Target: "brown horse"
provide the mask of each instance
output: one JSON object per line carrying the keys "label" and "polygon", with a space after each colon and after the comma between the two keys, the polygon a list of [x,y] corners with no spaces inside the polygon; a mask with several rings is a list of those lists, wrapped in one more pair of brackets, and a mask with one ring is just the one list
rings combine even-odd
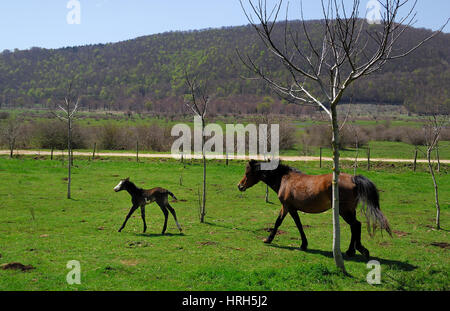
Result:
{"label": "brown horse", "polygon": [[164,214],[165,220],[162,232],[163,236],[167,228],[168,214],[169,211],[172,214],[175,220],[177,226],[181,233],[182,230],[181,227],[178,223],[175,210],[171,207],[168,201],[168,195],[172,196],[176,200],[177,200],[173,193],[166,189],[158,187],[152,189],[146,190],[139,188],[127,178],[126,179],[122,179],[116,187],[114,187],[114,191],[118,192],[124,190],[125,190],[131,195],[132,199],[132,206],[126,218],[118,232],[121,232],[125,226],[128,220],[137,208],[140,207],[141,209],[141,216],[143,221],[144,227],[143,231],[145,234],[147,227],[145,217],[145,206],[155,201],[159,206]]}
{"label": "brown horse", "polygon": [[[325,212],[332,208],[332,174],[322,175],[307,175],[293,168],[280,163],[275,170],[261,170],[261,162],[251,160],[246,167],[245,175],[238,185],[239,191],[244,191],[261,181],[265,183],[278,194],[282,207],[274,227],[269,236],[264,242],[271,243],[275,236],[280,225],[287,214],[291,215],[300,233],[302,240],[301,249],[306,251],[308,243],[297,211],[314,214]],[[351,242],[346,254],[350,257],[355,255],[355,249],[368,258],[370,253],[361,243],[361,224],[356,217],[357,203],[362,202],[363,210],[366,216],[369,234],[373,234],[378,225],[392,236],[389,224],[379,207],[379,196],[377,188],[370,180],[363,176],[354,176],[347,174],[340,174],[339,181],[339,215],[351,226]]]}

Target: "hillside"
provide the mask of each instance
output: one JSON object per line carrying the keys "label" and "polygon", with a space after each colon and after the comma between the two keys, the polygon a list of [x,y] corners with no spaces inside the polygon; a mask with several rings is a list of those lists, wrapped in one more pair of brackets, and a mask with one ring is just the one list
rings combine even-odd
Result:
{"label": "hillside", "polygon": [[[245,113],[257,113],[257,105],[266,96],[271,96],[276,100],[272,107],[278,112],[298,112],[298,107],[282,105],[266,86],[261,82],[242,79],[246,72],[236,54],[236,50],[249,55],[259,63],[270,64],[270,70],[282,80],[286,75],[281,65],[266,51],[253,29],[247,26],[184,32],[172,32],[142,37],[117,43],[50,49],[34,48],[22,51],[3,51],[0,55],[0,107],[46,107],[60,100],[68,81],[72,76],[77,75],[76,88],[82,96],[81,106],[90,109],[144,110],[165,113],[182,113],[181,97],[186,91],[183,78],[185,64],[196,64],[196,69],[192,71],[208,82],[209,91],[215,99],[214,113],[240,112]],[[446,86],[450,85],[450,34],[441,34],[408,57],[389,63],[383,71],[356,83],[343,99],[347,102],[352,94],[354,103],[365,103],[405,105],[412,111],[421,111],[428,103],[439,103],[444,111],[449,111],[450,101]],[[405,50],[428,35],[429,30],[412,28],[406,32],[400,43],[400,50]],[[319,21],[311,21],[307,24],[316,41],[320,41]],[[300,22],[290,22],[291,29],[300,29]],[[275,33],[281,40],[282,30],[279,26]]]}

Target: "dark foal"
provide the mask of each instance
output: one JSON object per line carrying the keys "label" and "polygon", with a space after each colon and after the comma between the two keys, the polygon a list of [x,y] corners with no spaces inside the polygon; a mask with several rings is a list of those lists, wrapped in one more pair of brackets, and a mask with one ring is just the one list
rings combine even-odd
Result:
{"label": "dark foal", "polygon": [[[252,159],[247,165],[244,177],[238,185],[239,190],[243,191],[262,181],[277,193],[282,206],[280,213],[268,238],[263,241],[270,244],[275,236],[280,225],[287,214],[291,215],[300,233],[302,240],[301,250],[306,250],[308,243],[297,211],[314,214],[325,212],[332,208],[332,174],[324,175],[307,175],[302,173],[294,168],[280,164],[275,170],[261,170],[261,163]],[[368,225],[369,234],[373,233],[377,226],[386,230],[391,236],[391,230],[387,220],[381,211],[379,205],[379,195],[376,187],[368,178],[361,176],[352,176],[348,174],[340,174],[339,181],[339,195],[340,201],[339,208],[340,216],[351,226],[351,239],[349,247],[346,253],[350,257],[355,255],[355,249],[368,258],[370,253],[361,243],[361,224],[356,217],[356,210],[358,203],[362,202]]]}
{"label": "dark foal", "polygon": [[118,192],[122,190],[126,190],[131,196],[133,205],[130,210],[124,222],[119,230],[120,233],[125,226],[128,220],[137,208],[140,207],[141,209],[141,214],[144,226],[143,232],[146,232],[147,227],[145,217],[145,206],[155,201],[159,206],[164,214],[165,218],[162,234],[166,232],[168,217],[168,211],[172,214],[175,220],[177,226],[181,233],[182,229],[177,220],[176,213],[174,209],[170,205],[168,201],[168,195],[172,196],[176,200],[177,200],[173,193],[165,189],[159,187],[147,190],[139,188],[127,178],[126,179],[122,179],[116,187],[114,187],[114,191]]}

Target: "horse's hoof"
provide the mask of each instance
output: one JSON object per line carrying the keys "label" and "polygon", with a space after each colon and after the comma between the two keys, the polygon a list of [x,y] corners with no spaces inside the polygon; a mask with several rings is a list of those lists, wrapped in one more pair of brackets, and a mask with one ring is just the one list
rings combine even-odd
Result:
{"label": "horse's hoof", "polygon": [[354,257],[356,254],[355,250],[347,250],[346,255],[349,257]]}
{"label": "horse's hoof", "polygon": [[300,248],[302,251],[306,251],[308,246],[307,244],[302,244],[300,247]]}
{"label": "horse's hoof", "polygon": [[370,257],[370,253],[367,249],[363,249],[362,251],[361,249],[361,254],[367,259],[371,258]]}
{"label": "horse's hoof", "polygon": [[365,250],[363,254],[364,255],[366,259],[370,259],[370,252],[367,250]]}
{"label": "horse's hoof", "polygon": [[262,241],[266,244],[269,244],[273,241],[271,240],[267,238]]}

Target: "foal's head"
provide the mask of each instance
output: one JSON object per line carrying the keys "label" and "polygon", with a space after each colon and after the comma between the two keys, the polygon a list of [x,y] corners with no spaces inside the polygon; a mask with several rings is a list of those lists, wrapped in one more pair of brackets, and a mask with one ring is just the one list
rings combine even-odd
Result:
{"label": "foal's head", "polygon": [[252,160],[247,163],[244,177],[242,179],[238,185],[238,189],[242,192],[258,183],[261,179],[261,163],[255,160]]}
{"label": "foal's head", "polygon": [[120,181],[116,187],[114,187],[114,191],[117,192],[121,191],[126,189],[127,185],[128,184],[130,183],[129,178],[128,176],[128,178],[120,180]]}

